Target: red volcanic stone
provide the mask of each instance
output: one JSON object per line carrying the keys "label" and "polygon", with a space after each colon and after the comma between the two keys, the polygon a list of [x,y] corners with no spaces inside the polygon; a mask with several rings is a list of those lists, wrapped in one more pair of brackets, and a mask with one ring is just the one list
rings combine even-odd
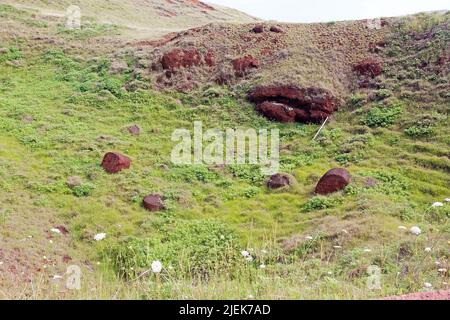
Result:
{"label": "red volcanic stone", "polygon": [[184,49],[176,48],[164,54],[161,60],[161,63],[164,69],[173,71],[182,68],[182,67],[187,68],[200,65],[202,63],[202,59],[200,53],[196,48],[192,48]]}
{"label": "red volcanic stone", "polygon": [[279,174],[272,175],[267,182],[267,185],[269,189],[278,189],[291,186],[295,183],[295,178],[290,175],[283,173],[277,173]]}
{"label": "red volcanic stone", "polygon": [[162,210],[165,208],[162,197],[160,195],[154,194],[150,194],[152,195],[147,195],[143,200],[143,205],[146,210],[153,212]]}
{"label": "red volcanic stone", "polygon": [[263,115],[268,119],[284,123],[291,123],[295,122],[296,118],[296,113],[294,109],[288,106],[281,103],[271,102],[266,101],[257,105],[257,111]]}
{"label": "red volcanic stone", "polygon": [[212,51],[208,51],[204,56],[204,60],[206,64],[207,65],[211,67],[212,66],[214,66],[216,61],[214,53]]}
{"label": "red volcanic stone", "polygon": [[101,166],[109,173],[117,173],[124,169],[126,169],[130,168],[131,162],[130,158],[126,156],[119,153],[114,152],[110,152],[106,154],[105,153]]}
{"label": "red volcanic stone", "polygon": [[340,168],[336,168],[329,171],[321,178],[316,187],[315,191],[317,194],[326,195],[343,189],[350,183],[351,179],[351,175],[347,170]]}
{"label": "red volcanic stone", "polygon": [[264,26],[262,25],[256,25],[251,31],[255,33],[263,33],[264,31]]}
{"label": "red volcanic stone", "polygon": [[239,58],[236,59],[232,61],[233,67],[236,73],[236,75],[241,76],[245,75],[250,69],[257,68],[259,67],[259,61],[254,58],[254,57],[250,55],[246,55],[246,56]]}
{"label": "red volcanic stone", "polygon": [[378,76],[382,73],[382,66],[380,61],[373,58],[367,58],[356,65],[355,64],[354,69],[359,75],[367,77],[374,78]]}
{"label": "red volcanic stone", "polygon": [[271,32],[278,33],[283,33],[283,31],[280,27],[276,26],[272,26],[270,29]]}
{"label": "red volcanic stone", "polygon": [[328,91],[324,89],[313,87],[305,88],[301,88],[294,86],[288,86],[282,85],[280,86],[260,86],[253,89],[249,96],[249,100],[256,103],[258,111],[268,118],[275,121],[286,122],[320,123],[336,111],[339,103],[337,99]]}
{"label": "red volcanic stone", "polygon": [[140,135],[141,130],[139,126],[137,125],[133,125],[129,127],[128,126],[127,130],[130,134],[135,135]]}

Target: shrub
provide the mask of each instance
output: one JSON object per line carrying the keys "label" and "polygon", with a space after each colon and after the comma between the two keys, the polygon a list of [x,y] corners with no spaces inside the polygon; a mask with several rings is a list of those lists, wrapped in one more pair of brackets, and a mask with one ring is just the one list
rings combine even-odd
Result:
{"label": "shrub", "polygon": [[[231,275],[240,260],[242,262],[234,233],[223,224],[212,221],[197,221],[187,223],[179,222],[172,231],[167,232],[165,236],[158,236],[152,235],[152,238],[144,239],[131,238],[123,241],[112,249],[105,252],[116,272],[123,277],[134,277],[141,271],[149,270],[152,261],[160,260],[165,268],[172,266],[171,276],[195,278],[206,278],[210,273],[219,272],[223,275]],[[170,272],[166,268],[165,272]]]}
{"label": "shrub", "polygon": [[375,107],[370,109],[368,113],[362,123],[370,127],[387,127],[395,123],[395,121],[402,112],[402,107],[398,102],[387,107]]}
{"label": "shrub", "polygon": [[12,48],[7,49],[6,53],[0,54],[0,63],[2,63],[6,61],[11,61],[18,60],[22,58],[22,55],[21,50],[15,47],[10,47]]}
{"label": "shrub", "polygon": [[94,189],[94,186],[91,184],[86,183],[79,186],[74,187],[72,190],[73,195],[77,196],[78,197],[86,197],[91,195]]}
{"label": "shrub", "polygon": [[309,212],[321,210],[328,209],[332,208],[341,203],[339,199],[323,197],[319,196],[308,200],[302,207],[302,211],[305,212]]}

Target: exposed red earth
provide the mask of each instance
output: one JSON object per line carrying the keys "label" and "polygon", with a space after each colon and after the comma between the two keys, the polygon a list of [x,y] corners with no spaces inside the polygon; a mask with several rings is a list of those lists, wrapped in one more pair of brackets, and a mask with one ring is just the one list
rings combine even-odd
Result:
{"label": "exposed red earth", "polygon": [[445,290],[447,291],[424,292],[409,294],[398,296],[392,296],[384,298],[383,300],[450,300],[450,290]]}

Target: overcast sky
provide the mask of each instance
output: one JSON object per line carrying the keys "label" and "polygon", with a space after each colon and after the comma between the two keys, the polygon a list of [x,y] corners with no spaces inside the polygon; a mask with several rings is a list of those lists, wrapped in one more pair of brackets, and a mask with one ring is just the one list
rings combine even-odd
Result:
{"label": "overcast sky", "polygon": [[206,0],[204,1],[238,9],[256,17],[268,20],[276,20],[284,22],[326,22],[331,21],[373,18],[384,16],[396,16],[434,10],[450,10],[450,0]]}

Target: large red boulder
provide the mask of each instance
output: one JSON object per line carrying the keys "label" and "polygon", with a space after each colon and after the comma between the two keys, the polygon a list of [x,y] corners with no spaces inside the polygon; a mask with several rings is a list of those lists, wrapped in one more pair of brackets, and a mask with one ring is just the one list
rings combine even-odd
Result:
{"label": "large red boulder", "polygon": [[264,26],[262,25],[257,25],[253,27],[251,31],[255,33],[263,33],[264,31]]}
{"label": "large red boulder", "polygon": [[319,181],[316,187],[315,191],[317,194],[326,195],[337,191],[342,190],[351,182],[351,177],[350,173],[346,170],[342,168],[334,168],[326,173]]}
{"label": "large red boulder", "polygon": [[143,200],[143,205],[146,210],[153,212],[163,210],[165,207],[163,200],[161,196],[157,194],[150,194],[152,195],[147,195]]}
{"label": "large red boulder", "polygon": [[354,70],[361,76],[369,77],[370,78],[374,78],[378,76],[382,73],[382,66],[381,61],[378,60],[373,58],[367,58],[354,66]]}
{"label": "large red boulder", "polygon": [[249,70],[254,68],[258,68],[260,64],[259,65],[259,61],[252,56],[250,55],[246,55],[246,56],[232,60],[232,64],[235,71],[236,75],[241,76],[243,76],[248,73]]}
{"label": "large red boulder", "polygon": [[130,158],[126,156],[119,153],[113,152],[110,152],[106,153],[101,164],[105,171],[109,173],[117,173],[124,169],[126,169],[130,168],[131,162]]}
{"label": "large red boulder", "polygon": [[253,89],[249,96],[249,100],[256,103],[258,111],[266,117],[272,120],[284,122],[320,123],[337,110],[339,102],[330,92],[324,89],[313,87],[305,88],[301,88],[294,86],[282,85],[280,86],[260,86]]}
{"label": "large red boulder", "polygon": [[195,48],[190,48],[184,49],[176,48],[164,54],[161,60],[162,68],[166,70],[174,71],[181,68],[187,68],[195,66],[202,64],[202,57],[199,51]]}

